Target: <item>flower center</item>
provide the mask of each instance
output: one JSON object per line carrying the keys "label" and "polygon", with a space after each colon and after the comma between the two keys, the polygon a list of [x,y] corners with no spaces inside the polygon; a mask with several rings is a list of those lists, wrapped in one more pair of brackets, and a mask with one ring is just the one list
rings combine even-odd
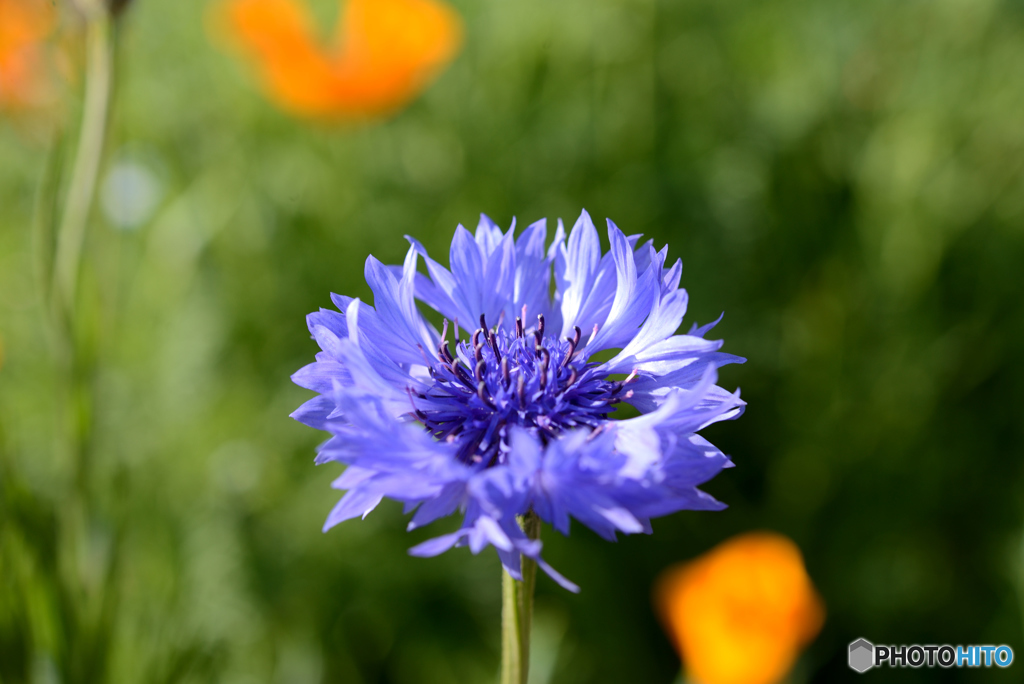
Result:
{"label": "flower center", "polygon": [[505,462],[508,449],[506,435],[507,425],[518,425],[533,431],[545,443],[568,429],[579,427],[597,428],[615,409],[614,404],[629,396],[623,393],[624,381],[611,381],[587,362],[587,355],[578,348],[582,332],[577,326],[573,337],[562,340],[545,335],[544,318],[539,315],[537,327],[531,331],[524,330],[522,319],[517,317],[514,331],[506,331],[500,323],[492,329],[487,328],[485,318],[481,316],[481,324],[468,341],[457,342],[454,356],[446,340],[448,324],[446,320],[436,360],[429,367],[433,385],[425,393],[414,395],[415,416],[431,434],[440,439],[459,443],[458,459],[469,464],[483,464],[488,467]]}

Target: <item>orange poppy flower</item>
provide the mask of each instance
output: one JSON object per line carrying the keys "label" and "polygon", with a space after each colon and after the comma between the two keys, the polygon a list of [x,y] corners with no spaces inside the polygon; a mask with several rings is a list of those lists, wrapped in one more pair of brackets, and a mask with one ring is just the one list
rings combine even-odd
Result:
{"label": "orange poppy flower", "polygon": [[770,532],[755,532],[734,537],[695,560],[669,569],[660,577],[655,594],[656,604],[693,681],[699,684],[777,684],[789,673],[803,647],[818,634],[824,619],[824,608],[806,572],[800,551],[788,538]]}
{"label": "orange poppy flower", "polygon": [[43,42],[55,27],[56,13],[50,0],[0,0],[0,107],[14,109],[31,107],[44,102],[52,95]]}
{"label": "orange poppy flower", "polygon": [[285,109],[302,116],[331,119],[368,117],[396,110],[419,94],[453,57],[461,43],[462,27],[458,13],[438,0],[349,0],[344,7],[334,41],[329,46],[318,42],[308,10],[301,0],[224,0],[214,27],[254,65],[269,96]]}

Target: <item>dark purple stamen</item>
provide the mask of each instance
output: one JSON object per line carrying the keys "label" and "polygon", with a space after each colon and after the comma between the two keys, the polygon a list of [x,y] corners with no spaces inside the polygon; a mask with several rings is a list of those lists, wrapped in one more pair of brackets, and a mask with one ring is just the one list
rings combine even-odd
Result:
{"label": "dark purple stamen", "polygon": [[492,402],[488,396],[486,390],[486,382],[480,381],[477,386],[477,395],[486,406],[491,409],[495,411],[496,407]]}
{"label": "dark purple stamen", "polygon": [[579,326],[574,326],[574,338],[566,338],[570,344],[570,348],[564,357],[559,367],[563,367],[568,364],[575,352],[577,346],[581,338],[582,332]]}
{"label": "dark purple stamen", "polygon": [[472,340],[473,344],[474,356],[476,362],[482,362],[482,351],[484,344],[479,341],[479,334],[484,331],[480,330],[474,332]]}
{"label": "dark purple stamen", "polygon": [[540,386],[542,390],[546,389],[547,379],[547,373],[550,360],[550,354],[546,348],[539,347],[537,351],[541,358],[539,378]]}
{"label": "dark purple stamen", "polygon": [[443,323],[443,328],[438,350],[440,359],[445,363],[451,363],[453,357],[452,356],[446,339],[448,331],[448,322],[446,318]]}
{"label": "dark purple stamen", "polygon": [[416,344],[417,348],[421,354],[425,362],[425,364],[428,368],[429,371],[433,363],[429,358],[422,345],[423,344]]}
{"label": "dark purple stamen", "polygon": [[500,352],[496,336],[496,334],[492,331],[489,335],[489,341],[494,354],[496,358],[500,363],[502,356]]}
{"label": "dark purple stamen", "polygon": [[[627,384],[635,380],[638,371],[635,368],[624,380],[611,383],[610,394],[613,396],[618,394],[623,388]],[[631,389],[628,394],[629,396],[633,395]]]}
{"label": "dark purple stamen", "polygon": [[460,365],[458,360],[453,360],[449,366],[453,374],[467,386],[472,387],[474,384],[473,378],[471,378],[466,370]]}
{"label": "dark purple stamen", "polygon": [[467,333],[467,340],[456,340],[454,349],[447,337],[449,322],[445,321],[437,354],[441,362],[428,362],[428,370],[436,387],[418,400],[410,393],[411,404],[408,419],[419,421],[437,439],[452,442],[456,436],[469,441],[459,448],[459,458],[463,463],[498,464],[505,459],[505,438],[500,433],[505,424],[518,425],[535,430],[542,441],[548,441],[568,430],[586,426],[594,429],[614,410],[613,405],[626,400],[632,395],[627,386],[636,373],[620,381],[607,380],[576,356],[584,356],[581,330],[577,326],[565,340],[545,339],[546,323],[543,315],[537,315],[537,326],[531,332],[533,345],[526,341],[525,315],[516,318],[514,330],[500,328],[488,329],[485,315],[481,317],[481,328]]}

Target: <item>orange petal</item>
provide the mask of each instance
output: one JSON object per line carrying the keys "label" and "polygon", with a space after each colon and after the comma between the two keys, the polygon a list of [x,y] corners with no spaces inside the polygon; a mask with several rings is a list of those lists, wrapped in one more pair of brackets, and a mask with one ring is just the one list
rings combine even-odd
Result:
{"label": "orange petal", "polygon": [[299,113],[312,114],[322,113],[330,107],[330,90],[333,66],[326,52],[317,42],[306,7],[291,0],[232,0],[225,4],[220,27],[226,36],[256,67],[270,95],[285,108]]}
{"label": "orange petal", "polygon": [[342,13],[336,45],[325,46],[317,39],[306,7],[295,0],[226,0],[219,24],[220,30],[258,70],[270,97],[295,114],[325,118],[357,117],[384,113],[401,106],[417,95],[454,55],[461,41],[461,23],[455,11],[436,0],[350,0]]}
{"label": "orange petal", "polygon": [[383,112],[399,107],[420,93],[445,64],[452,59],[461,43],[462,34],[460,18],[451,8],[434,0],[349,0],[339,26],[340,46],[334,93],[340,107],[368,114]]}
{"label": "orange petal", "polygon": [[0,105],[21,106],[30,105],[44,97],[49,87],[43,52],[43,41],[52,30],[55,22],[55,10],[47,0],[0,0]]}
{"label": "orange petal", "polygon": [[47,0],[0,0],[0,55],[11,48],[16,49],[45,38],[53,28],[55,19],[55,10]]}
{"label": "orange petal", "polygon": [[668,570],[657,585],[656,598],[661,613],[692,678],[701,684],[775,684],[783,679],[792,667],[801,650],[820,630],[824,617],[824,609],[806,573],[799,549],[788,538],[772,533],[749,533],[730,539],[694,561]]}

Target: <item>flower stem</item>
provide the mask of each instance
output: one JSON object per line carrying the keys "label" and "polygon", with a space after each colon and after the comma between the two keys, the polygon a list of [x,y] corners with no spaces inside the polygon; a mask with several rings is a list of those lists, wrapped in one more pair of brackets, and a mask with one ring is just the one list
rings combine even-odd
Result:
{"label": "flower stem", "polygon": [[80,134],[62,220],[57,238],[54,274],[54,294],[65,314],[70,316],[75,307],[78,276],[86,227],[93,202],[106,135],[108,116],[113,84],[113,36],[112,17],[105,7],[101,5],[88,13],[86,24],[86,63],[85,92]]}
{"label": "flower stem", "polygon": [[[502,650],[502,659],[500,684],[527,684],[529,673],[529,657],[530,635],[536,574],[536,561],[521,555],[521,567],[522,581],[516,580],[503,569]],[[537,515],[531,511],[520,519],[520,524],[529,539],[539,539],[541,521]]]}

